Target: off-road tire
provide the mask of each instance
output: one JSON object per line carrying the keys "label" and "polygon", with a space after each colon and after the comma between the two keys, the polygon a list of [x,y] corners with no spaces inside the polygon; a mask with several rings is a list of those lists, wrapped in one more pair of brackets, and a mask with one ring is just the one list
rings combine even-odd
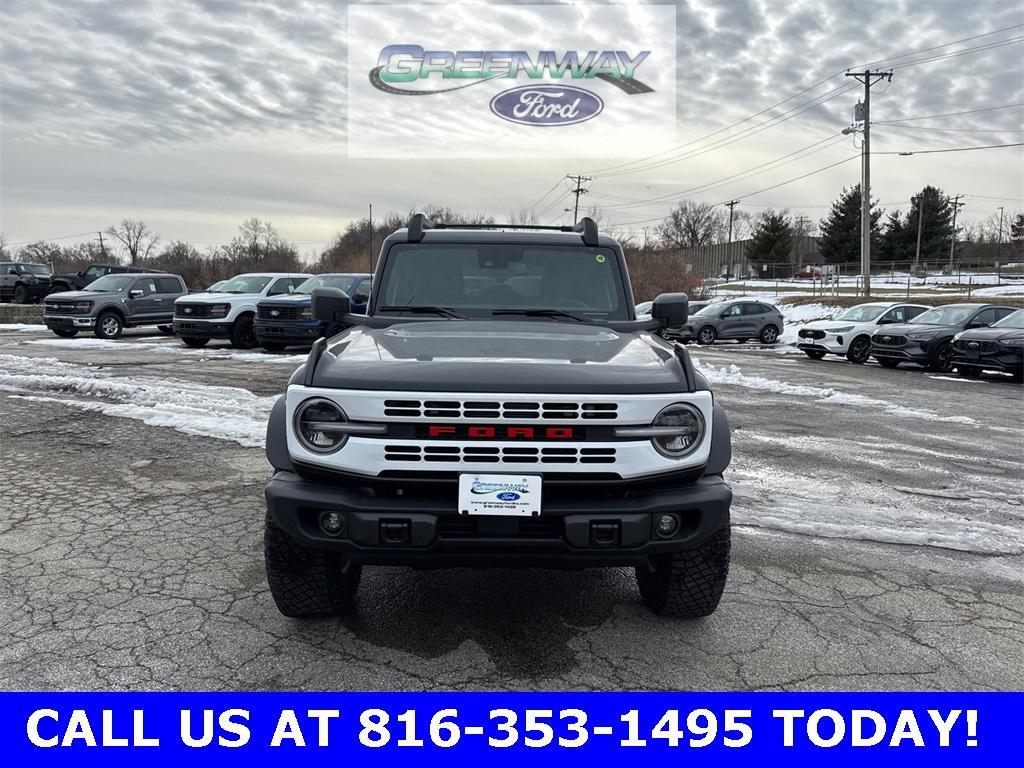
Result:
{"label": "off-road tire", "polygon": [[819,360],[823,358],[826,353],[820,350],[802,350],[808,357],[815,360]]}
{"label": "off-road tire", "polygon": [[351,608],[361,578],[361,566],[352,563],[339,553],[307,548],[300,545],[275,523],[268,510],[265,518],[264,549],[267,578],[271,593],[279,610],[283,615],[294,618],[322,618],[342,615]]}
{"label": "off-road tire", "polygon": [[103,311],[97,318],[93,328],[94,334],[97,338],[110,340],[120,337],[124,328],[124,321],[116,312],[110,311]]}
{"label": "off-road tire", "polygon": [[645,605],[657,614],[675,618],[700,618],[712,614],[719,604],[728,575],[730,551],[730,525],[728,519],[706,544],[695,549],[657,556],[646,566],[636,567],[636,577],[642,599]]}
{"label": "off-road tire", "polygon": [[241,316],[235,320],[231,327],[230,338],[231,346],[241,349],[251,349],[259,345],[258,339],[255,334],[254,325],[254,317],[250,314],[246,314]]}
{"label": "off-road tire", "polygon": [[21,305],[32,303],[31,294],[25,286],[21,285],[17,285],[14,290],[13,295],[13,304],[23,304]]}
{"label": "off-road tire", "polygon": [[888,369],[894,369],[898,367],[901,361],[889,358],[875,358],[881,367]]}
{"label": "off-road tire", "polygon": [[849,345],[846,357],[851,363],[860,364],[866,363],[870,356],[871,343],[869,338],[865,336],[858,336]]}
{"label": "off-road tire", "polygon": [[210,340],[209,338],[190,337],[180,337],[182,342],[187,346],[191,348],[196,348],[196,349],[204,347],[208,344]]}
{"label": "off-road tire", "polygon": [[51,328],[52,332],[58,336],[62,338],[71,338],[77,335],[79,329],[71,328]]}
{"label": "off-road tire", "polygon": [[947,341],[938,347],[932,356],[927,366],[930,371],[943,373],[952,371],[951,359],[952,355],[952,347]]}
{"label": "off-road tire", "polygon": [[698,332],[696,338],[698,344],[707,345],[714,343],[717,339],[718,334],[713,326],[703,326]]}
{"label": "off-road tire", "polygon": [[47,292],[47,296],[48,295],[61,292],[67,292],[73,290],[72,287],[64,283],[51,284],[51,285]]}
{"label": "off-road tire", "polygon": [[157,330],[166,335],[174,335],[174,330],[173,325],[157,325]]}
{"label": "off-road tire", "polygon": [[262,345],[263,349],[269,352],[279,352],[283,351],[286,347],[286,345],[281,343],[264,342]]}
{"label": "off-road tire", "polygon": [[763,344],[775,344],[778,342],[780,334],[779,329],[773,325],[766,325],[760,332],[758,337],[760,342]]}

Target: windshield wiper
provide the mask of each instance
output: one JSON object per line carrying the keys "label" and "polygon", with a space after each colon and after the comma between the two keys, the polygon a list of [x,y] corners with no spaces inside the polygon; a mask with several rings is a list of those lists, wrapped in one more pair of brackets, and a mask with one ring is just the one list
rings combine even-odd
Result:
{"label": "windshield wiper", "polygon": [[392,305],[378,308],[378,311],[387,312],[405,312],[425,314],[436,314],[444,317],[456,319],[464,319],[465,316],[458,313],[448,308],[436,306],[422,305]]}
{"label": "windshield wiper", "polygon": [[538,308],[534,309],[497,309],[492,311],[492,315],[519,315],[531,317],[566,318],[579,322],[585,322],[587,319],[580,316],[563,310]]}

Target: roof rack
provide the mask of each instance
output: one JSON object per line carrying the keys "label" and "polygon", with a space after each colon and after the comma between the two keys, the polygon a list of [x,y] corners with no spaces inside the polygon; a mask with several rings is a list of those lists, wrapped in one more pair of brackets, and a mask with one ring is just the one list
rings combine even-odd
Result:
{"label": "roof rack", "polygon": [[536,230],[570,232],[581,233],[584,245],[593,247],[599,244],[597,223],[591,217],[583,217],[579,222],[572,226],[549,226],[522,224],[453,224],[442,222],[433,223],[422,213],[415,213],[410,220],[407,229],[407,242],[412,243],[422,242],[425,230],[432,229],[474,229],[478,230],[491,229],[524,230]]}

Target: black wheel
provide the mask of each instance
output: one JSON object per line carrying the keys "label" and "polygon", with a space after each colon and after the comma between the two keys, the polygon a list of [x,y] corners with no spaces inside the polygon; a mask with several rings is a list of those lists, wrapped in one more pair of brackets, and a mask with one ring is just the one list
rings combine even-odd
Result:
{"label": "black wheel", "polygon": [[95,336],[101,339],[116,339],[122,334],[123,328],[123,321],[117,313],[112,311],[105,311],[99,315],[94,326],[94,332]]}
{"label": "black wheel", "polygon": [[166,335],[174,335],[174,329],[172,325],[157,325],[157,330]]}
{"label": "black wheel", "polygon": [[209,343],[210,339],[206,338],[188,337],[180,337],[183,343],[190,348],[200,348],[204,347]]}
{"label": "black wheel", "polygon": [[264,549],[267,578],[271,593],[280,612],[286,616],[296,618],[313,618],[337,616],[347,612],[351,607],[360,582],[361,566],[353,563],[339,553],[306,548],[295,542],[286,532],[276,525],[268,511],[265,518]]}
{"label": "black wheel", "polygon": [[717,330],[712,326],[708,325],[701,328],[697,335],[697,343],[704,345],[712,344],[717,338]]}
{"label": "black wheel", "polygon": [[927,366],[931,371],[938,372],[950,372],[951,366],[952,349],[950,344],[947,342],[941,344],[936,350]]}
{"label": "black wheel", "polygon": [[64,338],[71,338],[78,334],[78,330],[74,328],[51,328],[52,332],[58,336]]}
{"label": "black wheel", "polygon": [[728,519],[706,544],[696,549],[656,556],[648,565],[636,567],[636,577],[644,604],[657,614],[678,618],[697,618],[710,615],[718,607],[728,575],[730,548],[730,525]]}
{"label": "black wheel", "polygon": [[819,360],[823,358],[826,353],[820,350],[806,350],[806,349],[802,351],[811,359]]}
{"label": "black wheel", "polygon": [[854,339],[851,343],[846,354],[847,359],[851,362],[858,364],[866,363],[869,358],[871,343],[869,338],[865,336],[861,336]]}
{"label": "black wheel", "polygon": [[254,321],[252,315],[241,315],[234,323],[232,327],[230,339],[233,347],[244,349],[251,349],[257,346],[259,342],[254,329]]}
{"label": "black wheel", "polygon": [[13,303],[18,304],[27,304],[31,303],[31,295],[27,288],[23,285],[17,285],[14,290],[13,299]]}
{"label": "black wheel", "polygon": [[286,344],[278,343],[265,342],[261,345],[266,351],[273,352],[281,352],[286,348]]}
{"label": "black wheel", "polygon": [[760,342],[764,344],[775,344],[779,338],[779,329],[773,325],[767,325],[760,331],[759,338]]}
{"label": "black wheel", "polygon": [[972,366],[959,365],[956,370],[957,374],[966,378],[976,379],[980,377],[984,369]]}
{"label": "black wheel", "polygon": [[62,283],[58,283],[56,284],[52,284],[46,294],[49,295],[56,293],[65,292],[72,290],[70,286]]}
{"label": "black wheel", "polygon": [[887,369],[896,369],[901,361],[893,359],[887,358],[876,358],[880,366]]}

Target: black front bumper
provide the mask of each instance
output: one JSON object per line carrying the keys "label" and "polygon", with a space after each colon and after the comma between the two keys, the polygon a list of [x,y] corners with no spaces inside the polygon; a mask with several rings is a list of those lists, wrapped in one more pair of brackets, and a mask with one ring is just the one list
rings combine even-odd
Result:
{"label": "black front bumper", "polygon": [[[528,566],[560,568],[639,565],[655,555],[699,547],[728,522],[732,492],[719,476],[708,476],[692,484],[646,490],[618,498],[587,496],[582,485],[580,495],[559,495],[544,503],[542,516],[529,518],[466,516],[457,514],[455,500],[438,495],[396,496],[369,495],[354,485],[329,485],[310,482],[289,471],[278,471],[265,487],[266,504],[275,523],[305,547],[343,552],[361,564],[393,565],[400,564],[427,567],[474,566]],[[330,510],[341,514],[346,522],[340,535],[330,536],[320,526],[321,514]],[[680,526],[670,538],[661,538],[654,528],[654,515],[674,514]]]}
{"label": "black front bumper", "polygon": [[231,337],[231,322],[184,320],[175,317],[173,324],[175,334],[180,337],[218,339],[226,339]]}
{"label": "black front bumper", "polygon": [[903,362],[910,362],[925,366],[931,361],[935,346],[930,342],[921,343],[910,341],[900,346],[880,346],[873,343],[869,353],[871,357],[891,359]]}
{"label": "black front bumper", "polygon": [[984,353],[973,353],[954,350],[951,365],[955,367],[965,367],[983,370],[997,370],[1020,375],[1024,369],[1024,350],[1017,348],[1003,351]]}
{"label": "black front bumper", "polygon": [[310,345],[317,339],[326,334],[327,324],[307,321],[271,320],[257,318],[254,323],[254,332],[261,343],[265,342],[290,345]]}

